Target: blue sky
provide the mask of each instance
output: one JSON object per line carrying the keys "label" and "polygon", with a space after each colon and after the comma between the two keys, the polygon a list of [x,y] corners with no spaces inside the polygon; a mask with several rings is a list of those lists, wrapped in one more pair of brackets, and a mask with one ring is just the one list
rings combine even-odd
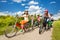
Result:
{"label": "blue sky", "polygon": [[31,14],[34,13],[43,13],[45,9],[48,9],[49,13],[54,14],[58,14],[56,13],[60,12],[60,0],[0,0],[0,12],[7,12],[11,14],[14,13],[12,14],[16,13],[20,14],[18,13],[23,13],[24,10],[28,10]]}

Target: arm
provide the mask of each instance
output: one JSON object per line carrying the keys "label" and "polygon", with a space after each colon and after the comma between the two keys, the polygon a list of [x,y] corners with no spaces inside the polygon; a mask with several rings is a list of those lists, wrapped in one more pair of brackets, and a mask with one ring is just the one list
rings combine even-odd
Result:
{"label": "arm", "polygon": [[21,17],[26,17],[26,15],[22,15]]}

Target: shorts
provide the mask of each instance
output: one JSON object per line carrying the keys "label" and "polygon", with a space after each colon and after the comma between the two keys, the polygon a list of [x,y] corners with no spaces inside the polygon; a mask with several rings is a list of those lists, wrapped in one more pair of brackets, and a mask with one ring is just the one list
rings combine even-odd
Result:
{"label": "shorts", "polygon": [[22,25],[26,24],[28,21],[24,20],[23,20],[19,23]]}

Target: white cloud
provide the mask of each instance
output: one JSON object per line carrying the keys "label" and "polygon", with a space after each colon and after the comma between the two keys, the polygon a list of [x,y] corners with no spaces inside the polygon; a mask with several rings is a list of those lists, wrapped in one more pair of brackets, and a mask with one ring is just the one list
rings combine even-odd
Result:
{"label": "white cloud", "polygon": [[31,14],[43,14],[43,11],[46,9],[38,6],[31,5],[28,9],[28,10],[30,13]]}
{"label": "white cloud", "polygon": [[0,12],[0,16],[6,16],[10,14],[3,13],[5,12]]}
{"label": "white cloud", "polygon": [[55,4],[57,2],[53,1],[51,2],[49,3],[51,4]]}
{"label": "white cloud", "polygon": [[20,16],[25,12],[20,11],[16,12],[15,11],[15,16],[16,14]]}
{"label": "white cloud", "polygon": [[30,5],[35,4],[39,4],[39,3],[34,1],[30,1],[29,4]]}
{"label": "white cloud", "polygon": [[58,20],[60,17],[60,12],[56,14],[52,17],[56,20]]}
{"label": "white cloud", "polygon": [[33,5],[29,7],[29,11],[33,11],[31,10],[35,11],[40,9],[39,6],[35,6]]}
{"label": "white cloud", "polygon": [[13,2],[15,2],[19,3],[23,1],[27,1],[25,0],[13,0]]}
{"label": "white cloud", "polygon": [[20,16],[24,13],[23,11],[13,12],[15,13],[11,12],[5,11],[4,12],[0,12],[0,17],[1,15],[4,16],[8,16],[6,15],[15,16],[16,14]]}
{"label": "white cloud", "polygon": [[27,6],[25,6],[25,8],[30,8]]}
{"label": "white cloud", "polygon": [[2,12],[0,12],[0,16],[5,16],[10,15],[11,16],[15,16],[16,14],[20,16],[25,12],[21,11],[15,12],[14,13],[6,11]]}
{"label": "white cloud", "polygon": [[23,6],[25,6],[25,4],[20,4]]}
{"label": "white cloud", "polygon": [[0,12],[0,17],[1,15],[4,16],[8,16],[6,15],[14,16],[16,14],[8,11],[3,11],[5,12]]}
{"label": "white cloud", "polygon": [[0,2],[7,2],[7,0],[3,0],[1,1]]}

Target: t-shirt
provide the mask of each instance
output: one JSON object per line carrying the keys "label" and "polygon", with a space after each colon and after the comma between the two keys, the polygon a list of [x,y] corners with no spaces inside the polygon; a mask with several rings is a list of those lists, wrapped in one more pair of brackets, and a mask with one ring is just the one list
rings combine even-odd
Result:
{"label": "t-shirt", "polygon": [[27,15],[23,15],[24,19],[24,20],[29,21],[28,18],[28,16]]}
{"label": "t-shirt", "polygon": [[40,17],[38,17],[37,20],[40,21]]}
{"label": "t-shirt", "polygon": [[46,17],[50,17],[50,14],[48,12],[48,16],[44,14],[43,16]]}

